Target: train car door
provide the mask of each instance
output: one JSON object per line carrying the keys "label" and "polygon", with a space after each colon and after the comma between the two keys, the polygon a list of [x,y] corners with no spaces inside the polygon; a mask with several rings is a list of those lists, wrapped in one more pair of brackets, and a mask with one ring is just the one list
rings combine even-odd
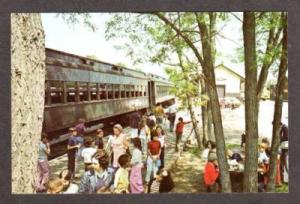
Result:
{"label": "train car door", "polygon": [[148,86],[149,100],[149,104],[150,108],[154,107],[155,105],[155,86],[154,81],[148,81]]}

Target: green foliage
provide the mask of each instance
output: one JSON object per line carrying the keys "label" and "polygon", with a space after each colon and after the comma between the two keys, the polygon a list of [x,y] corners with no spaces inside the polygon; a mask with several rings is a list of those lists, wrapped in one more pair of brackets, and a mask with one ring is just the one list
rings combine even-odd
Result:
{"label": "green foliage", "polygon": [[283,183],[282,186],[278,187],[277,186],[275,192],[280,193],[288,193],[289,192],[289,188],[288,184]]}
{"label": "green foliage", "polygon": [[57,13],[56,15],[57,17],[61,17],[69,26],[75,26],[77,24],[82,24],[86,26],[87,28],[92,29],[90,30],[94,32],[98,29],[97,27],[93,22],[92,24],[91,18],[91,14],[89,13]]}

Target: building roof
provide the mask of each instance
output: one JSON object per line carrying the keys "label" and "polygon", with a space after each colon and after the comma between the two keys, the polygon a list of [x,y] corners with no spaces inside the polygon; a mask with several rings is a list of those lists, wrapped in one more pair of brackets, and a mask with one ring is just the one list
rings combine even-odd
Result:
{"label": "building roof", "polygon": [[245,77],[238,73],[227,67],[223,64],[218,64],[220,65],[217,65],[215,69],[220,68],[222,68],[235,75],[240,78],[240,79],[245,80]]}

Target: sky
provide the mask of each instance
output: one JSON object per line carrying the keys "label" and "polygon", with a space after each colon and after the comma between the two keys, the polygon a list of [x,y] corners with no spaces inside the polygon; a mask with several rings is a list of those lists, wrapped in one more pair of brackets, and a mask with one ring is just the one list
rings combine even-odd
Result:
{"label": "sky", "polygon": [[[145,72],[155,74],[166,77],[163,66],[147,63],[133,65],[131,59],[125,55],[127,51],[115,48],[122,43],[124,43],[124,39],[107,41],[105,38],[105,22],[111,18],[111,14],[107,13],[103,13],[99,14],[95,13],[91,14],[92,18],[91,19],[92,23],[95,24],[98,29],[94,32],[86,26],[82,24],[70,25],[65,22],[62,17],[58,17],[55,13],[42,13],[42,21],[46,37],[45,41],[46,47],[82,56],[95,55],[99,60],[114,64],[120,63],[125,64],[127,68],[139,69]],[[221,55],[216,60],[216,64],[222,63],[233,70],[242,75],[244,75],[244,71],[243,64],[231,62],[235,55],[235,49],[242,45],[242,23],[235,18],[231,16],[230,21],[223,27],[219,28],[223,37],[217,37],[216,46]]]}

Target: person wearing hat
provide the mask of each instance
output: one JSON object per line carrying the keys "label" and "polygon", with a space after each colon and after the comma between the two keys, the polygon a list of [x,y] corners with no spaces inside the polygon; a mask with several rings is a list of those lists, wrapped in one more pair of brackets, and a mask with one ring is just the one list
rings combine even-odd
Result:
{"label": "person wearing hat", "polygon": [[70,128],[69,129],[69,133],[71,134],[68,140],[67,148],[68,162],[68,169],[71,173],[72,175],[72,179],[75,175],[75,164],[76,152],[78,148],[80,148],[81,145],[78,142],[76,138],[77,133],[76,128],[72,127]]}
{"label": "person wearing hat", "polygon": [[123,132],[123,129],[121,125],[120,124],[116,124],[115,126],[114,124],[113,131],[114,135],[109,139],[109,143],[110,143],[113,154],[113,160],[112,165],[114,169],[117,169],[119,167],[118,160],[121,155],[125,154],[127,149],[129,148],[129,144],[125,135]]}

